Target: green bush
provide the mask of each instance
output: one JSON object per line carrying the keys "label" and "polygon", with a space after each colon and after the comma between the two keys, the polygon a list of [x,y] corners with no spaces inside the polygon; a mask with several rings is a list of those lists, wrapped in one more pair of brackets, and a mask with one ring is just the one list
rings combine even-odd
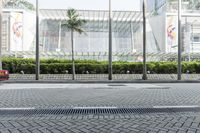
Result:
{"label": "green bush", "polygon": [[177,63],[173,62],[163,62],[159,63],[156,63],[154,70],[155,70],[155,73],[161,73],[166,74],[177,73]]}
{"label": "green bush", "polygon": [[16,73],[20,73],[20,71],[24,71],[26,75],[27,74],[31,74],[35,73],[35,64],[22,64],[20,68],[21,69],[17,69]]}
{"label": "green bush", "polygon": [[[3,58],[2,61],[3,69],[7,70],[11,73],[19,73],[23,71],[27,74],[34,74],[35,72],[35,60],[33,59],[12,58],[11,58]],[[72,65],[70,60],[58,59],[41,59],[40,70],[41,74],[65,74],[67,70],[70,75],[72,72]],[[108,73],[108,62],[104,61],[83,60],[77,60],[75,61],[76,73],[79,74],[84,74],[88,71],[91,74],[103,74]],[[113,73],[116,74],[126,74],[128,70],[131,74],[141,74],[143,70],[143,64],[140,62],[124,62],[120,61],[116,62],[117,61],[113,62]],[[177,62],[148,62],[147,65],[147,70],[151,72],[152,73],[162,74],[166,74],[177,73]],[[186,73],[188,69],[190,73],[200,73],[200,62],[183,62],[182,65],[182,69],[183,73]]]}

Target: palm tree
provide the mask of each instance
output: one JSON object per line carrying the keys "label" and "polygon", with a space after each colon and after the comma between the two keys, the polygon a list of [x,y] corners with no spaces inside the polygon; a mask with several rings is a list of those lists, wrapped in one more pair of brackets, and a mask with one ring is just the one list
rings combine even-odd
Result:
{"label": "palm tree", "polygon": [[86,22],[86,21],[82,19],[78,18],[80,17],[76,10],[74,9],[68,9],[67,14],[67,18],[62,24],[62,26],[64,26],[68,28],[69,30],[70,28],[71,34],[71,39],[72,55],[72,75],[73,73],[72,78],[72,80],[75,80],[75,67],[74,52],[74,39],[73,41],[74,37],[73,38],[74,34],[74,31],[78,32],[80,34],[84,32],[82,28],[80,27],[83,26]]}
{"label": "palm tree", "polygon": [[[188,7],[188,9],[195,10],[199,10],[200,8],[200,0],[183,0],[183,2],[189,2]],[[169,4],[171,2],[177,2],[177,0],[168,0]]]}
{"label": "palm tree", "polygon": [[190,2],[189,3],[188,7],[189,9],[198,10],[200,9],[200,0],[184,0],[186,1]]}
{"label": "palm tree", "polygon": [[33,4],[25,0],[3,0],[3,7],[6,8],[18,8],[22,9],[35,10],[35,8]]}

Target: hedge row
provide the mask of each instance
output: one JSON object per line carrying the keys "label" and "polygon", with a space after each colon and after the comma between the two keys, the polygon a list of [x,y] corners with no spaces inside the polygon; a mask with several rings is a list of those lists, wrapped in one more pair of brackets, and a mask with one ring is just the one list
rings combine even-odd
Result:
{"label": "hedge row", "polygon": [[[30,59],[10,58],[5,58],[2,60],[3,64],[3,69],[7,70],[11,73],[19,73],[23,70],[25,74],[31,74],[35,73],[35,63],[34,59]],[[71,73],[71,65],[72,67],[71,61],[67,60],[44,59],[43,59],[41,61],[40,70],[42,74],[60,74]],[[92,74],[101,74],[108,73],[108,63],[104,61],[103,62],[97,61],[88,60],[86,61],[81,60],[83,61],[77,60],[75,66],[76,64],[76,73],[79,74],[87,73],[87,71]],[[134,62],[113,62],[113,73],[116,74],[123,74],[127,73],[127,71],[132,74],[137,74],[142,73],[142,63]],[[151,73],[156,73],[160,74],[160,73],[164,74],[173,73],[177,73],[177,63],[175,62],[151,62],[147,63],[147,70]],[[183,62],[183,66],[182,69],[183,73],[186,73],[188,69],[190,73],[200,73],[200,62]]]}

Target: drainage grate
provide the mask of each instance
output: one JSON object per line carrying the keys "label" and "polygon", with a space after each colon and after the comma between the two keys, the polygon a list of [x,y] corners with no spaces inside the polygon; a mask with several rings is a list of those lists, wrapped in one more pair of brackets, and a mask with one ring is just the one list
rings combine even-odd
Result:
{"label": "drainage grate", "polygon": [[146,88],[142,88],[145,89],[170,89],[170,87],[144,87]]}
{"label": "drainage grate", "polygon": [[110,84],[107,86],[125,86],[127,85],[121,84]]}
{"label": "drainage grate", "polygon": [[91,114],[95,115],[102,114],[136,114],[155,113],[168,113],[187,112],[200,112],[200,107],[189,107],[187,108],[82,108],[64,109],[4,109],[0,109],[0,115],[22,115],[26,116],[31,115],[87,115]]}

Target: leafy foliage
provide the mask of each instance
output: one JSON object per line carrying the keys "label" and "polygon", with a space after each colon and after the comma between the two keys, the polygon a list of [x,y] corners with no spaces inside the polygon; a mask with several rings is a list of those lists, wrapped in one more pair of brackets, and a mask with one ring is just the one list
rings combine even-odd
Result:
{"label": "leafy foliage", "polygon": [[[72,72],[72,65],[71,60],[67,60],[61,59],[60,60],[56,59],[40,59],[41,63],[40,68],[42,74],[66,74],[66,70],[70,75]],[[5,58],[1,61],[3,61],[3,69],[7,70],[11,73],[19,73],[23,70],[26,74],[34,74],[35,72],[35,60],[33,59],[10,58]],[[86,74],[87,70],[90,74],[104,74],[108,73],[108,62],[103,61],[85,60],[76,60],[76,73],[79,74]],[[175,62],[148,62],[147,65],[147,70],[152,74],[168,74],[177,73],[177,63]],[[141,74],[142,72],[142,66],[143,64],[139,62],[122,62],[118,61],[120,62],[113,62],[113,73],[116,74],[126,74],[128,70],[131,74]],[[200,62],[182,62],[183,66],[182,69],[183,73],[187,73],[188,69],[190,73],[200,73]]]}
{"label": "leafy foliage", "polygon": [[67,28],[77,32],[81,34],[82,33],[85,31],[80,27],[86,23],[86,20],[80,19],[80,17],[76,10],[74,9],[69,9],[67,12],[66,17],[67,15],[67,20],[63,21],[62,24],[63,27],[67,27]]}
{"label": "leafy foliage", "polygon": [[75,67],[74,52],[74,48],[73,33],[74,31],[78,32],[80,34],[84,32],[82,28],[81,27],[85,22],[86,24],[86,21],[82,19],[78,18],[80,17],[76,10],[74,9],[69,9],[67,12],[67,20],[65,20],[62,24],[62,26],[64,26],[71,30],[71,37],[72,53],[72,74],[73,72],[72,80],[76,79],[75,78]]}
{"label": "leafy foliage", "polygon": [[6,8],[18,8],[22,9],[35,10],[35,8],[33,4],[25,0],[3,0],[3,6]]}
{"label": "leafy foliage", "polygon": [[191,9],[195,9],[196,10],[200,9],[200,0],[182,0],[185,2],[189,2],[188,8]]}

